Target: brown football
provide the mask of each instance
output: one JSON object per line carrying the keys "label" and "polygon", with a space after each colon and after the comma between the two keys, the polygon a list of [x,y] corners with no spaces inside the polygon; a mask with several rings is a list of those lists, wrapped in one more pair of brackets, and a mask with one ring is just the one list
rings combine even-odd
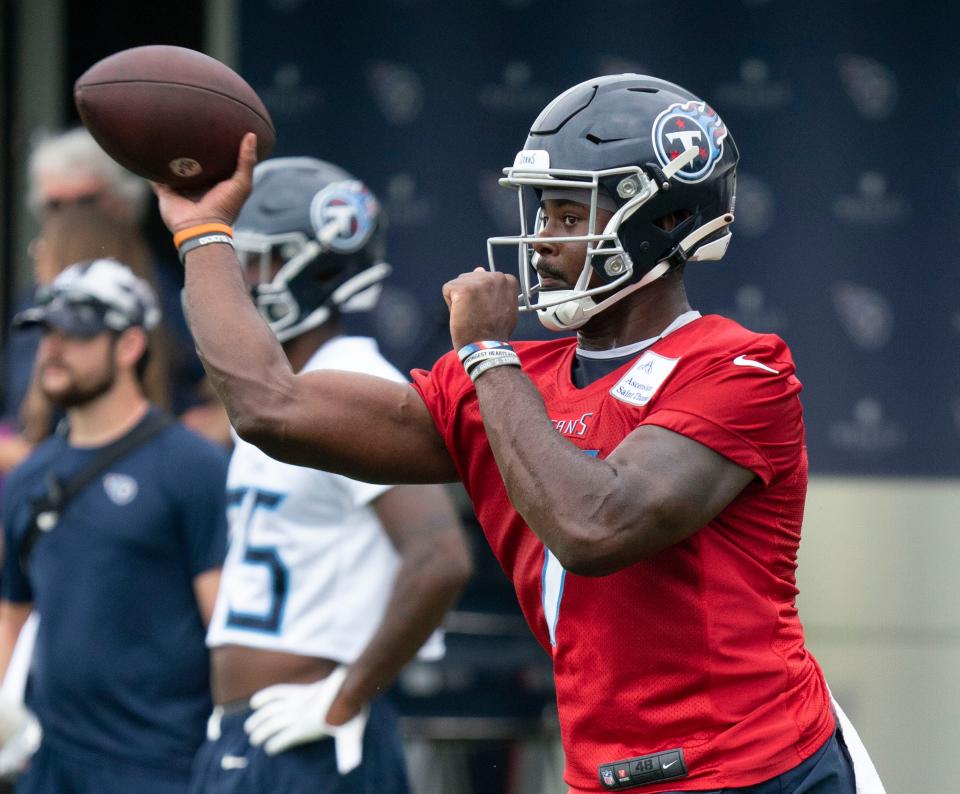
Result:
{"label": "brown football", "polygon": [[259,160],[268,156],[275,142],[275,131],[268,112],[257,94],[239,75],[218,60],[197,51],[176,46],[152,45],[122,50],[95,63],[74,84],[74,98],[82,122],[105,151],[119,163],[140,176],[178,188],[206,187],[231,175],[235,168],[240,140],[248,130],[257,134]]}

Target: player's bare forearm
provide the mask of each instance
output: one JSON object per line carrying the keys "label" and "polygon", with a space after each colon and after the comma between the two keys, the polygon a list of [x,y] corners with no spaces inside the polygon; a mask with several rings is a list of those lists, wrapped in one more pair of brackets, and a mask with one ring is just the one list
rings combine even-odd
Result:
{"label": "player's bare forearm", "polygon": [[405,562],[398,574],[391,600],[379,630],[360,658],[352,665],[337,700],[332,706],[327,719],[332,725],[341,724],[359,711],[360,707],[389,689],[402,669],[414,656],[433,631],[441,624],[444,616],[455,603],[464,583],[445,572],[425,571]]}
{"label": "player's bare forearm", "polygon": [[[475,384],[487,436],[512,502],[537,536],[548,546],[567,570],[587,575],[601,575],[616,571],[686,538],[707,523],[741,491],[754,475],[697,442],[662,428],[643,425],[632,433],[605,459],[592,458],[558,434],[549,419],[540,394],[521,370],[511,366],[497,366],[481,374]],[[514,330],[517,314],[517,283],[514,277],[477,268],[444,285],[443,295],[450,310],[450,331],[454,349],[479,340],[507,340]]]}
{"label": "player's bare forearm", "polygon": [[[618,523],[623,515],[600,509],[619,484],[616,470],[608,462],[589,458],[558,434],[548,417],[540,394],[520,370],[505,365],[488,370],[476,380],[476,389],[487,435],[512,502],[528,524],[568,570],[583,573],[606,573],[624,557],[615,552],[620,544]],[[517,319],[516,278],[478,268],[444,285],[443,294],[449,308],[451,340],[455,349],[479,340],[507,340],[513,332]]]}
{"label": "player's bare forearm", "polygon": [[290,391],[294,374],[279,343],[257,312],[243,281],[241,270],[232,249],[223,245],[211,245],[191,251],[186,260],[185,295],[186,315],[201,359],[214,389],[226,408],[232,424],[241,436],[254,429],[257,422],[262,421],[260,407],[281,399]]}
{"label": "player's bare forearm", "polygon": [[606,513],[606,506],[618,487],[617,473],[609,463],[587,456],[557,433],[548,417],[539,392],[518,368],[503,366],[485,372],[475,384],[487,436],[511,500],[532,530],[557,557],[567,570],[584,574],[607,573],[604,559],[616,555],[613,539],[617,532]]}
{"label": "player's bare forearm", "polygon": [[471,561],[463,531],[450,499],[440,486],[402,486],[386,493],[373,504],[400,555],[401,561],[385,614],[375,634],[361,655],[351,666],[341,691],[328,713],[328,722],[340,724],[348,719],[366,703],[388,689],[400,671],[415,655],[454,604],[471,573]]}
{"label": "player's bare forearm", "polygon": [[548,418],[539,393],[521,371],[513,367],[497,367],[481,375],[476,384],[485,429],[512,502],[538,537],[550,548],[567,570],[586,575],[604,575],[630,565],[682,540],[704,526],[734,498],[754,475],[691,439],[656,426],[642,426],[629,435],[606,460],[588,456],[557,433]]}
{"label": "player's bare forearm", "polygon": [[[258,404],[279,399],[288,392],[293,373],[279,343],[259,316],[251,300],[232,247],[220,244],[199,246],[185,256],[185,291],[186,315],[200,355],[214,388],[227,410],[233,424],[241,434],[259,418]],[[232,176],[199,195],[181,193],[166,185],[153,184],[162,218],[172,233],[209,223],[232,224],[251,190],[253,169],[256,159],[256,138],[248,133],[239,147],[236,171]]]}

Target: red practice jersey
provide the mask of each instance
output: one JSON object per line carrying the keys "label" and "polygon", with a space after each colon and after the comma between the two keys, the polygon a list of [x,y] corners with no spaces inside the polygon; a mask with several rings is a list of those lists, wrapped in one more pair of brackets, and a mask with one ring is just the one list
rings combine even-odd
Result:
{"label": "red practice jersey", "polygon": [[414,371],[414,385],[426,403],[456,465],[490,545],[513,584],[527,623],[553,660],[568,784],[574,792],[608,791],[613,773],[624,782],[641,782],[642,769],[614,763],[657,752],[666,775],[680,749],[687,776],[644,784],[648,792],[725,788],[755,784],[793,768],[824,744],[835,727],[820,666],[806,649],[796,606],[795,572],[807,482],[807,467],[799,383],[789,349],[778,336],[754,334],[722,316],[705,316],[679,328],[612,373],[579,390],[570,381],[575,339],[515,344],[525,372],[541,393],[551,420],[562,435],[585,452],[604,458],[638,425],[655,424],[693,439],[754,473],[756,477],[713,521],[684,541],[608,576],[592,578],[565,572],[513,508],[485,435],[474,388],[454,352],[441,358],[431,372]]}

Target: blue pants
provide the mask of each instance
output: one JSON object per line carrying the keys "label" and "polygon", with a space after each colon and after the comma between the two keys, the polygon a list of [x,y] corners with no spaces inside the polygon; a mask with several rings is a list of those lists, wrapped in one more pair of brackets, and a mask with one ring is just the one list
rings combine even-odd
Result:
{"label": "blue pants", "polygon": [[156,766],[141,766],[83,750],[72,751],[52,746],[45,738],[30,762],[28,770],[17,780],[14,788],[15,794],[141,794],[186,794],[189,781],[187,773],[182,770],[178,772]]}
{"label": "blue pants", "polygon": [[838,729],[819,750],[796,767],[762,783],[746,787],[699,792],[695,794],[855,794],[856,789],[852,761],[841,734]]}
{"label": "blue pants", "polygon": [[293,794],[409,794],[406,764],[393,710],[383,699],[373,701],[363,740],[363,759],[361,765],[343,777],[337,771],[333,739],[328,738],[294,747],[275,756],[268,756],[261,747],[251,747],[242,725],[252,711],[245,710],[222,717],[220,737],[201,746],[194,763],[189,790],[192,794],[270,794],[277,792]]}

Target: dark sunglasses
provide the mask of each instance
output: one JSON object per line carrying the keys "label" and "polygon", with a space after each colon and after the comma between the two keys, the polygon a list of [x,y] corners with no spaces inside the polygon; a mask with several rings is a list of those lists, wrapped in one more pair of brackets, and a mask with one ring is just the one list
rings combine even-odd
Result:
{"label": "dark sunglasses", "polygon": [[101,197],[102,192],[90,192],[92,193],[83,194],[66,199],[53,198],[44,202],[43,209],[46,213],[54,213],[69,206],[88,206],[95,205]]}

